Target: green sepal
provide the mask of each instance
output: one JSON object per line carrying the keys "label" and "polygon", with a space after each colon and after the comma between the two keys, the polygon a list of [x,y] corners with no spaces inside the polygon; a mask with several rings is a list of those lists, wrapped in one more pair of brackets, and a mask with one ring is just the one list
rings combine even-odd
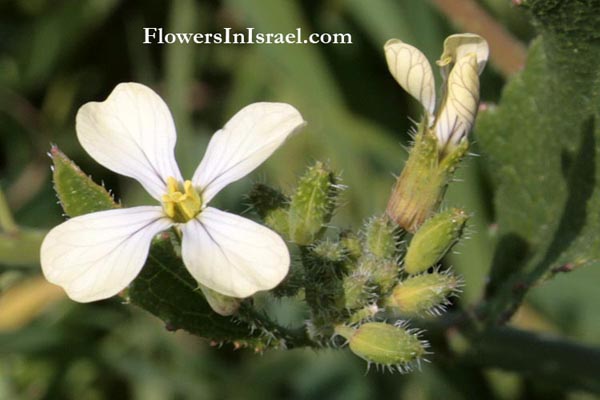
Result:
{"label": "green sepal", "polygon": [[410,151],[409,157],[403,170],[395,185],[387,206],[386,214],[402,228],[413,233],[432,215],[437,211],[443,199],[447,186],[460,162],[466,154],[469,147],[469,142],[465,139],[457,146],[452,148],[448,153],[440,154],[439,144],[434,132],[429,129],[425,124],[421,123],[413,146]]}
{"label": "green sepal", "polygon": [[110,193],[102,186],[97,184],[88,176],[56,146],[52,146],[50,153],[51,158],[53,162],[53,174],[54,188],[58,196],[61,205],[66,215],[73,217],[93,212],[117,208],[121,207],[114,200]]}

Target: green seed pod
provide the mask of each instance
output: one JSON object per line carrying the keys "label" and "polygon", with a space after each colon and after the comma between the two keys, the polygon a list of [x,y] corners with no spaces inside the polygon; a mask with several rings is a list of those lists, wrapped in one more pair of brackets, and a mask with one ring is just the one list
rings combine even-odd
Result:
{"label": "green seed pod", "polygon": [[435,215],[425,222],[415,234],[410,243],[404,261],[404,270],[410,274],[417,274],[436,264],[460,238],[467,220],[469,216],[460,209],[451,209]]}
{"label": "green seed pod", "polygon": [[397,249],[397,244],[396,225],[385,215],[372,218],[366,223],[365,230],[365,247],[367,251],[377,258],[381,259],[394,257]]}
{"label": "green seed pod", "polygon": [[301,245],[307,245],[313,242],[321,232],[323,228],[330,220],[336,204],[336,200],[340,187],[337,183],[337,179],[327,166],[320,162],[316,162],[314,166],[310,167],[300,180],[297,188],[291,199],[289,211],[289,237],[292,242]]}
{"label": "green seed pod", "polygon": [[411,277],[401,282],[393,289],[392,294],[385,300],[385,306],[392,311],[397,314],[409,316],[420,315],[426,312],[433,314],[438,314],[445,310],[445,306],[449,304],[448,297],[459,291],[462,281],[456,276],[447,272],[433,272],[435,273],[418,275]]}
{"label": "green seed pod", "polygon": [[401,326],[395,326],[380,322],[368,322],[356,329],[343,325],[338,325],[335,329],[336,333],[342,336],[348,340],[350,350],[355,354],[370,363],[374,363],[379,366],[392,369],[395,368],[402,372],[410,370],[412,364],[422,358],[426,353],[427,343],[420,340],[417,333],[412,332]]}

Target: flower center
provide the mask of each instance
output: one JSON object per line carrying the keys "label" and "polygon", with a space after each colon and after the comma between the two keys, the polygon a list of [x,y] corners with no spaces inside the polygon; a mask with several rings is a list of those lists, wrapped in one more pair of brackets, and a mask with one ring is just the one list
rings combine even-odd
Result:
{"label": "flower center", "polygon": [[167,194],[162,196],[163,205],[165,212],[173,221],[181,223],[186,222],[194,218],[202,209],[202,200],[199,194],[194,188],[190,180],[186,180],[183,184],[183,192],[180,191],[181,187],[178,181],[172,177],[167,178]]}

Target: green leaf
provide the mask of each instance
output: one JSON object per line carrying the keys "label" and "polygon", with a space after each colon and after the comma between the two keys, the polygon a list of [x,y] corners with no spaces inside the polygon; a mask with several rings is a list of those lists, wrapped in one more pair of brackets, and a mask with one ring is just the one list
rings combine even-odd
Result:
{"label": "green leaf", "polygon": [[489,320],[493,323],[503,322],[511,316],[530,287],[562,271],[569,271],[580,266],[597,264],[600,257],[600,164],[597,159],[600,149],[600,129],[598,125],[600,97],[600,70],[597,61],[600,50],[599,33],[594,27],[600,23],[599,4],[589,2],[529,1],[529,5],[541,35],[531,47],[526,68],[506,86],[499,105],[482,114],[476,130],[481,147],[490,163],[490,173],[496,186],[495,202],[500,238],[487,291]]}
{"label": "green leaf", "polygon": [[141,272],[129,288],[126,296],[131,303],[135,304],[157,316],[165,322],[167,329],[172,330],[182,329],[199,336],[219,341],[235,341],[243,339],[247,342],[252,338],[256,339],[258,331],[251,335],[251,327],[245,323],[235,321],[230,317],[224,317],[214,313],[204,298],[196,282],[188,272],[179,256],[175,253],[170,234],[166,232],[157,237],[154,241],[147,261]]}
{"label": "green leaf", "polygon": [[0,264],[15,267],[22,267],[39,265],[39,250],[43,239],[47,232],[43,230],[28,228],[22,228],[13,233],[0,232]]}

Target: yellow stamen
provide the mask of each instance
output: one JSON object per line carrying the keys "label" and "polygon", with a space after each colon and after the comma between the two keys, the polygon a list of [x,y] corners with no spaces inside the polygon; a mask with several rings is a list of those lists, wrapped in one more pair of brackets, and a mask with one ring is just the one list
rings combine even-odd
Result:
{"label": "yellow stamen", "polygon": [[165,212],[168,216],[176,222],[186,222],[194,218],[202,209],[202,200],[199,194],[193,186],[191,181],[187,180],[183,183],[183,194],[180,190],[180,185],[175,178],[169,177],[167,180],[167,194],[163,195],[162,199]]}

